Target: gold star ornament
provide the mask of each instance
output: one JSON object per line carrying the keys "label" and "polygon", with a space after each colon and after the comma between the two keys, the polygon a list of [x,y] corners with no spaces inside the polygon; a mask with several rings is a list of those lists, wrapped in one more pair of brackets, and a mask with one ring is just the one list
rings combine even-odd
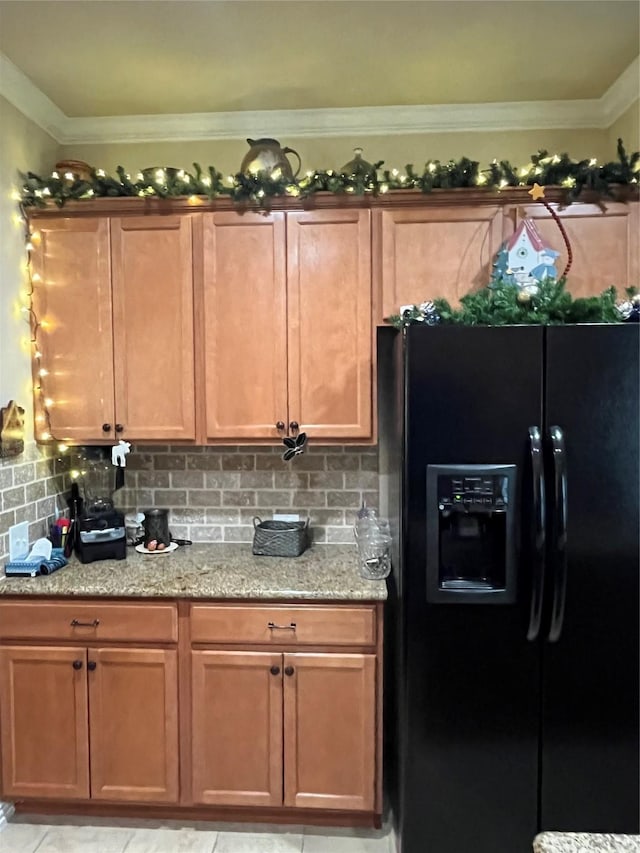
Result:
{"label": "gold star ornament", "polygon": [[545,192],[544,187],[540,186],[537,182],[534,182],[533,186],[528,192],[532,197],[533,200],[537,200],[545,197]]}

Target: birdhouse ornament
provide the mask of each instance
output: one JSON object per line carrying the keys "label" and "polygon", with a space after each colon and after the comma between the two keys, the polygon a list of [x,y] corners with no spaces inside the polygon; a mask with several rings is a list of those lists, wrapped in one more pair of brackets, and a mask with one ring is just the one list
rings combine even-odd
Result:
{"label": "birdhouse ornament", "polygon": [[512,274],[517,285],[522,287],[540,282],[547,278],[557,279],[558,275],[555,263],[560,253],[549,246],[545,244],[533,220],[525,219],[519,225],[514,233],[505,244],[507,255],[508,267],[507,272]]}
{"label": "birdhouse ornament", "polygon": [[490,285],[511,284],[519,288],[519,296],[529,297],[537,293],[540,283],[547,279],[564,279],[572,266],[572,249],[566,230],[559,216],[549,203],[544,200],[544,187],[534,183],[532,188],[528,191],[534,201],[540,201],[558,227],[567,251],[567,261],[563,273],[559,275],[555,264],[561,253],[544,243],[533,219],[524,219],[520,222],[513,235],[502,245],[493,264],[493,271]]}

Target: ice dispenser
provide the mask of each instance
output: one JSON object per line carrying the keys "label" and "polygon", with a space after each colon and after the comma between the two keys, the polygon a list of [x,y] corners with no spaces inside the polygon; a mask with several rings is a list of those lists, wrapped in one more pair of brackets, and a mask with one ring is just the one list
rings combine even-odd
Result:
{"label": "ice dispenser", "polygon": [[435,603],[509,604],[516,599],[516,539],[515,535],[516,465],[428,465],[427,470],[427,601]]}

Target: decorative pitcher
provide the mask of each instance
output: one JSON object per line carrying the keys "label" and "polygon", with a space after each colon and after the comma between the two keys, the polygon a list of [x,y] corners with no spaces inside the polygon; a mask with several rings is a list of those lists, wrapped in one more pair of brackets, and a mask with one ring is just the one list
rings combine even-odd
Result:
{"label": "decorative pitcher", "polygon": [[[247,142],[251,147],[243,159],[240,169],[243,174],[256,175],[261,174],[276,179],[281,176],[291,181],[298,175],[301,167],[301,159],[297,151],[288,147],[282,148],[277,140],[268,138],[255,140],[248,138]],[[294,174],[290,162],[285,155],[290,153],[295,155],[298,161],[298,166]]]}

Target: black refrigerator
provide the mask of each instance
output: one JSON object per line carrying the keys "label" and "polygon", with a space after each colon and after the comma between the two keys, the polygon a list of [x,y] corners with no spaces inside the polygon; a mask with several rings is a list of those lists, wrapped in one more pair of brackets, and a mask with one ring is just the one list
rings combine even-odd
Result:
{"label": "black refrigerator", "polygon": [[639,833],[639,596],[640,528],[639,325],[584,325],[549,327],[410,326],[400,333],[388,330],[379,339],[380,446],[382,499],[396,533],[387,622],[386,733],[387,784],[400,853],[530,853],[535,834],[542,830]]}

